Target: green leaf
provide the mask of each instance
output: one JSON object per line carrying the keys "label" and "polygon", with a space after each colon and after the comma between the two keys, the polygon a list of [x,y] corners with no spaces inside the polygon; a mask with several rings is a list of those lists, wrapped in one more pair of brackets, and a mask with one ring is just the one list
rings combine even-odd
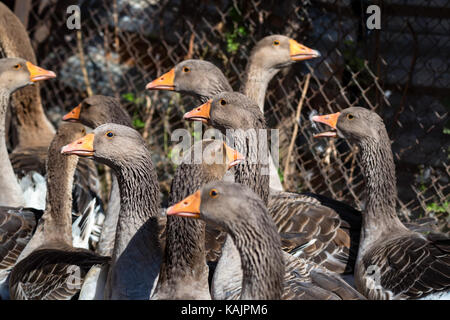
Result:
{"label": "green leaf", "polygon": [[136,98],[134,94],[132,93],[124,93],[126,94],[122,94],[122,97],[126,100],[133,103],[136,101]]}

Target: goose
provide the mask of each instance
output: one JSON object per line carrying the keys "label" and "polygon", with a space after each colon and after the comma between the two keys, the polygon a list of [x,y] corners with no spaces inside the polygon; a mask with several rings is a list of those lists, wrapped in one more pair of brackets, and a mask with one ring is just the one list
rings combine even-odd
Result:
{"label": "goose", "polygon": [[[275,224],[271,218],[262,199],[247,186],[237,183],[221,181],[216,181],[207,184],[196,192],[168,208],[167,215],[189,218],[200,218],[209,224],[213,224],[223,228],[231,237],[236,245],[242,264],[242,289],[239,296],[241,300],[310,299],[340,299],[338,295],[322,284],[328,281],[327,274],[311,268],[304,260],[297,260],[296,264],[292,264],[292,257],[281,250],[281,240]],[[353,299],[363,298],[351,288],[346,285]],[[345,283],[338,289],[343,291]],[[292,274],[287,278],[285,274]],[[335,285],[333,277],[331,281]],[[315,279],[320,279],[316,283]]]}
{"label": "goose", "polygon": [[73,179],[78,157],[65,157],[60,153],[61,147],[69,141],[82,136],[85,132],[83,126],[76,124],[62,124],[59,128],[49,147],[47,179],[48,188],[47,201],[45,212],[40,220],[35,233],[23,252],[28,251],[25,255],[12,269],[9,282],[11,298],[15,300],[69,300],[80,290],[83,278],[92,265],[108,263],[109,257],[100,256],[88,250],[73,247],[72,242],[71,221],[72,187]]}
{"label": "goose", "polygon": [[[30,239],[35,229],[37,221],[42,215],[42,211],[31,208],[23,208],[25,201],[23,194],[8,157],[5,136],[5,129],[6,113],[9,103],[11,95],[19,89],[24,88],[37,81],[55,77],[54,73],[36,66],[30,62],[20,58],[4,58],[0,60],[0,178],[0,229],[2,234],[0,247],[2,252],[0,262],[0,267],[1,297],[8,298],[8,287],[7,277],[22,251]],[[0,7],[0,14],[3,12]]]}
{"label": "goose", "polygon": [[[176,217],[167,217],[165,252],[157,286],[151,299],[211,299],[208,280],[209,271],[205,261],[207,246],[214,246],[214,239],[207,238],[205,243],[205,222],[197,220],[187,220]],[[177,203],[209,182],[222,179],[228,169],[240,163],[243,159],[242,155],[229,147],[223,142],[219,140],[206,139],[197,142],[184,154],[181,162],[177,168],[172,182],[169,200],[169,205]]]}
{"label": "goose", "polygon": [[[39,91],[39,85],[36,81],[34,86],[28,86],[14,93],[11,100],[12,113],[11,126],[14,131],[10,139],[12,150],[10,158],[14,171],[19,180],[20,185],[24,195],[24,206],[40,209],[45,209],[45,196],[46,192],[45,177],[46,159],[48,147],[55,133],[54,127],[45,115]],[[8,57],[21,57],[36,65],[36,57],[27,32],[22,23],[8,7],[0,3],[0,45],[4,54]],[[93,200],[92,194],[99,194],[99,184],[95,167],[86,166],[89,162],[85,163],[82,158],[76,173],[74,188],[74,211],[78,214],[85,212]],[[77,229],[78,233],[82,234],[85,230]],[[100,202],[97,196],[95,201]]]}
{"label": "goose", "polygon": [[0,60],[0,151],[0,182],[0,205],[13,207],[22,206],[26,203],[21,189],[10,162],[8,155],[5,138],[5,121],[6,113],[9,103],[11,94],[17,90],[32,84],[37,81],[53,78],[56,76],[52,71],[48,71],[36,66],[30,62],[20,58],[5,58]]}
{"label": "goose", "polygon": [[[302,256],[310,258],[333,271],[341,273],[353,273],[354,262],[356,257],[361,221],[361,216],[360,212],[348,205],[320,195],[309,193],[276,192],[271,184],[269,199],[269,211],[276,219],[277,224],[283,224],[287,227],[292,219],[298,219],[294,226],[305,225],[304,240],[303,244],[310,244],[297,253]],[[244,84],[242,91],[256,102],[259,100],[258,105],[262,111],[264,100],[260,98],[266,89],[271,76],[273,77],[279,69],[295,62],[291,56],[298,56],[296,60],[317,57],[321,54],[314,50],[305,47],[284,36],[269,36],[261,40],[252,51],[247,68],[247,74],[252,73]],[[211,99],[219,92],[225,92],[223,88],[231,88],[222,72],[210,62],[199,60],[184,60],[167,73],[147,84],[146,88],[150,90],[171,90],[190,94],[197,98],[203,103]],[[317,203],[330,208],[338,214],[339,222],[327,228],[319,227],[324,219],[322,215],[328,215],[328,209],[321,214],[318,210],[314,216],[301,214],[312,205],[316,207]],[[270,156],[271,175],[270,182],[277,181],[272,175],[274,166]],[[256,74],[264,74],[264,81],[259,82],[255,80]],[[274,44],[275,40],[279,41],[279,45]],[[260,87],[252,89],[253,85]],[[293,48],[291,53],[291,42]]]}
{"label": "goose", "polygon": [[[113,97],[98,95],[94,95],[85,99],[65,115],[63,116],[62,121],[77,122],[93,129],[105,123],[114,123],[130,127],[132,127],[132,122],[130,117],[126,110],[122,107],[119,100]],[[119,187],[116,176],[113,174],[111,178],[111,187],[105,219],[102,225],[100,238],[97,245],[96,252],[102,255],[111,255],[113,250],[117,223],[120,210],[120,196]],[[109,265],[102,265],[104,266],[92,268],[86,277],[80,295],[81,300],[102,300],[108,272]]]}
{"label": "goose", "polygon": [[[245,74],[245,78],[240,91],[257,102],[262,113],[264,113],[264,105],[265,93],[269,82],[281,69],[290,65],[296,62],[319,57],[320,53],[316,50],[311,49],[284,35],[273,35],[265,37],[257,42],[250,55]],[[228,92],[232,91],[225,77],[220,70],[208,63],[197,60],[187,60],[180,63],[168,72],[155,80],[147,84],[146,88],[150,90],[172,90],[193,95],[203,103],[219,92]],[[273,190],[283,191],[280,179],[272,157],[270,157],[270,185]]]}
{"label": "goose", "polygon": [[313,121],[323,123],[336,130],[319,134],[315,137],[342,137],[358,145],[360,149],[361,165],[367,191],[367,204],[362,216],[361,238],[356,262],[355,279],[356,289],[369,299],[450,299],[450,238],[442,234],[430,233],[426,235],[409,230],[400,220],[396,213],[397,190],[396,185],[395,166],[389,138],[382,118],[374,112],[360,107],[352,107],[333,114],[312,117]]}
{"label": "goose", "polygon": [[[55,129],[45,115],[39,92],[39,84],[35,82],[35,85],[26,87],[17,92],[11,97],[12,116],[11,127],[15,131],[11,140],[12,149],[19,149],[44,145],[48,147],[55,133]],[[0,46],[6,58],[20,57],[36,65],[37,61],[28,33],[23,24],[20,20],[4,3],[0,3]]]}
{"label": "goose", "polygon": [[[39,81],[50,79],[56,77],[55,73],[36,66],[30,62],[20,58],[5,58],[0,60],[0,142],[0,174],[2,178],[0,181],[0,206],[18,207],[23,206],[44,209],[46,205],[40,205],[34,206],[35,202],[29,200],[34,199],[37,191],[40,195],[36,203],[41,203],[46,193],[45,179],[43,175],[45,172],[45,162],[48,146],[35,147],[29,148],[20,147],[20,151],[14,152],[8,157],[5,138],[5,117],[11,94],[20,89],[26,87]],[[82,193],[78,200],[79,206],[84,203],[83,208],[77,209],[83,213],[92,200],[90,196]],[[31,172],[32,176],[36,175],[39,178],[32,178],[27,176],[19,182],[16,175],[18,167]],[[80,227],[76,229],[82,238],[86,234],[86,230]],[[33,185],[37,180],[41,182],[34,186]],[[29,190],[36,188],[36,193]],[[28,183],[24,183],[24,179],[28,179]],[[23,189],[21,185],[27,185]]]}
{"label": "goose", "polygon": [[[264,161],[267,165],[267,145],[263,139],[259,138],[259,130],[266,129],[264,117],[258,106],[254,101],[241,93],[233,92],[217,94],[213,100],[208,102],[184,115],[184,119],[194,121],[201,121],[206,122],[227,135],[228,139],[233,140],[233,146],[247,158],[235,168],[235,181],[246,185],[261,198],[265,205],[269,204],[269,193],[268,176],[262,173]],[[340,230],[340,220],[337,214],[329,208],[321,205],[319,201],[303,201],[309,205],[304,205],[295,212],[299,214],[289,217],[290,224],[277,223],[278,230],[282,237],[284,249],[295,254],[294,260],[298,257],[303,257],[302,253],[309,244],[308,237],[317,238],[324,249],[333,249],[339,245],[347,248],[349,241],[349,237],[344,231]],[[234,296],[237,292],[240,281],[239,277],[240,269],[239,255],[231,241],[228,237],[223,247],[222,254],[214,274],[213,283],[213,296],[221,299],[227,296]],[[272,217],[276,222],[279,217],[271,212]],[[231,277],[234,281],[225,281]],[[314,221],[313,226],[308,221]]]}
{"label": "goose", "polygon": [[105,164],[113,170],[118,180],[120,195],[120,209],[111,264],[105,291],[105,299],[142,300],[148,300],[156,284],[161,264],[163,247],[159,238],[160,228],[159,221],[159,186],[149,151],[144,140],[137,131],[126,126],[111,123],[107,123],[98,127],[91,133],[65,146],[61,151],[65,154],[91,158],[97,162]]}

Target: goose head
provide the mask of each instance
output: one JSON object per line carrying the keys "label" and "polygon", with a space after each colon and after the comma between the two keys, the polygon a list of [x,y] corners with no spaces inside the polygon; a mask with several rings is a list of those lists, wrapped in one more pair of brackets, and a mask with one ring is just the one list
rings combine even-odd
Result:
{"label": "goose head", "polygon": [[148,150],[145,141],[137,131],[129,127],[117,124],[108,123],[98,127],[92,132],[77,140],[65,146],[61,149],[61,153],[68,155],[77,155],[83,157],[89,157],[100,163],[103,163],[113,168],[131,165],[139,161],[148,155]]}
{"label": "goose head", "polygon": [[[264,205],[259,197],[247,187],[241,184],[222,181],[215,181],[205,185],[204,187],[179,202],[168,208],[167,215],[173,215],[191,218],[199,218],[209,223],[220,226],[229,232],[234,230],[235,226],[246,221],[251,223],[251,219],[256,219],[261,212]],[[250,214],[245,214],[248,212],[253,212]]]}
{"label": "goose head", "polygon": [[320,57],[320,53],[316,50],[307,47],[290,38],[283,35],[273,35],[265,37],[259,41],[257,43],[251,52],[250,57],[251,64],[260,68],[267,70],[275,69],[277,70],[286,67],[295,62],[306,60],[318,57]]}
{"label": "goose head", "polygon": [[378,141],[386,136],[384,123],[380,116],[374,112],[361,107],[353,107],[342,110],[344,111],[331,114],[318,116],[315,116],[311,119],[316,122],[323,123],[335,130],[320,133],[315,135],[314,137],[338,137],[345,138],[352,142],[359,143],[368,139]]}
{"label": "goose head", "polygon": [[46,70],[34,65],[30,62],[20,58],[4,58],[0,60],[0,87],[6,90],[10,94],[14,92],[19,89],[32,84],[35,82],[57,77],[54,72]]}
{"label": "goose head", "polygon": [[225,174],[227,170],[231,168],[245,160],[245,157],[236,150],[230,147],[224,142],[220,140],[210,139],[205,139],[195,143],[183,156],[180,166],[190,166],[198,164],[202,167],[200,171],[211,178],[211,180],[221,180]]}
{"label": "goose head", "polygon": [[201,121],[209,124],[223,132],[227,129],[241,129],[260,128],[254,124],[260,122],[264,123],[264,117],[258,106],[253,100],[242,94],[237,92],[227,92],[216,95],[213,99],[185,114],[183,119],[193,121]]}
{"label": "goose head", "polygon": [[222,72],[213,64],[207,61],[191,59],[179,63],[169,71],[146,85],[146,89],[151,90],[168,90],[186,93],[191,95],[210,96],[212,92],[232,91],[232,89]]}
{"label": "goose head", "polygon": [[79,122],[91,128],[95,128],[105,123],[109,123],[111,122],[131,126],[131,120],[126,111],[122,108],[118,99],[111,97],[100,95],[94,95],[83,100],[79,105],[74,108],[63,117],[62,120],[70,122]]}

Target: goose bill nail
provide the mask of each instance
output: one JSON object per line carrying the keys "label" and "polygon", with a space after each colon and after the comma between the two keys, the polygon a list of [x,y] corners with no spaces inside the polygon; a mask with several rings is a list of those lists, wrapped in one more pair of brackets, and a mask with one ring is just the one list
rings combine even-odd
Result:
{"label": "goose bill nail", "polygon": [[146,87],[147,90],[172,90],[172,92],[175,88],[174,83],[175,71],[176,70],[172,69],[170,71],[164,74],[158,78],[147,84]]}
{"label": "goose bill nail", "polygon": [[210,116],[211,100],[209,100],[209,101],[202,105],[185,114],[183,118],[187,120],[194,121],[201,121],[205,123],[208,123]]}
{"label": "goose bill nail", "polygon": [[326,124],[334,129],[336,129],[336,125],[339,117],[340,116],[340,112],[337,112],[337,113],[319,116],[314,116],[312,119],[313,121]]}
{"label": "goose bill nail", "polygon": [[229,169],[245,160],[245,157],[236,150],[231,148],[226,144],[224,143],[226,153],[228,164],[228,169]]}
{"label": "goose bill nail", "polygon": [[65,146],[61,149],[61,153],[64,154],[71,155],[86,156],[93,156],[94,154],[93,141],[94,143],[94,135],[95,134],[91,133]]}
{"label": "goose bill nail", "polygon": [[168,208],[167,215],[174,215],[182,217],[199,218],[200,214],[201,195],[200,190],[187,197],[183,200]]}
{"label": "goose bill nail", "polygon": [[289,40],[290,52],[290,56],[292,60],[297,61],[301,61],[310,59],[318,57],[320,57],[320,52],[316,50],[307,47],[303,45],[292,39]]}
{"label": "goose bill nail", "polygon": [[79,104],[79,105],[72,109],[70,112],[63,116],[62,120],[67,121],[69,121],[78,120],[80,115],[81,109],[81,104]]}
{"label": "goose bill nail", "polygon": [[56,76],[56,74],[52,71],[46,70],[35,65],[28,61],[26,63],[28,70],[30,74],[30,81],[33,82],[44,80],[57,77]]}

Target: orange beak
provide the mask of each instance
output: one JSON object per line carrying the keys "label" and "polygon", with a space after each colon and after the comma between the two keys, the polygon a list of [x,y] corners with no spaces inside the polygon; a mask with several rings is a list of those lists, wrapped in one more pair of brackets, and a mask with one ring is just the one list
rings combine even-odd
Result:
{"label": "orange beak", "polygon": [[240,153],[236,150],[230,147],[225,143],[224,144],[227,160],[228,165],[228,169],[229,169],[245,160],[245,157]]}
{"label": "orange beak", "polygon": [[301,61],[319,57],[321,56],[320,52],[316,50],[314,50],[303,45],[292,39],[290,39],[289,42],[290,50],[290,54],[291,60],[297,61]]}
{"label": "orange beak", "polygon": [[175,70],[171,69],[170,71],[164,74],[146,85],[146,89],[151,90],[171,90],[171,91],[175,90],[174,81],[175,74]]}
{"label": "orange beak", "polygon": [[[336,125],[341,112],[337,112],[332,114],[319,116],[314,116],[312,119],[313,121],[323,123],[331,127],[336,130],[337,129]],[[323,137],[337,137],[336,132],[332,131],[328,131],[330,132],[325,132],[314,135],[314,138]]]}
{"label": "orange beak", "polygon": [[91,133],[65,146],[61,149],[61,153],[67,155],[76,155],[84,157],[94,156],[94,147],[93,149],[94,137],[95,137],[94,133]]}
{"label": "orange beak", "polygon": [[198,191],[179,202],[168,208],[167,215],[174,215],[182,217],[199,218],[200,216],[201,193],[199,189]]}
{"label": "orange beak", "polygon": [[77,120],[79,120],[81,109],[81,102],[80,104],[71,110],[70,112],[63,116],[62,120],[66,121],[77,122]]}
{"label": "orange beak", "polygon": [[28,61],[26,63],[28,70],[30,74],[30,81],[33,82],[44,80],[57,77],[56,76],[56,74],[52,71],[46,70],[35,65]]}
{"label": "orange beak", "polygon": [[210,118],[210,111],[211,107],[212,99],[202,105],[196,108],[191,111],[186,113],[182,118],[188,120],[193,121],[201,121],[205,123],[208,123]]}

